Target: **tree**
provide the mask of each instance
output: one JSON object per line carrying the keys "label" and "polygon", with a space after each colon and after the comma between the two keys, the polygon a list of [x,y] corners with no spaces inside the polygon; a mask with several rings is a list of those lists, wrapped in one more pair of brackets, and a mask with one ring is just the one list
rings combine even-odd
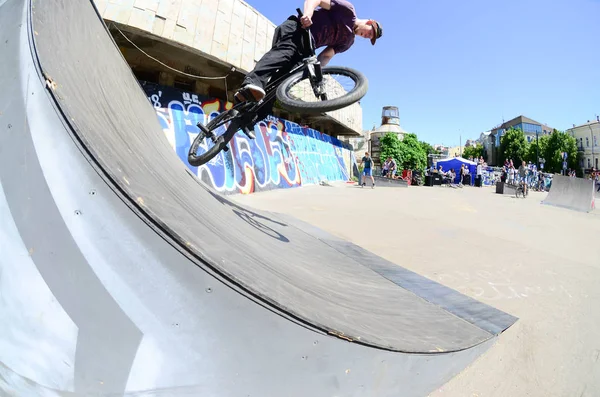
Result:
{"label": "tree", "polygon": [[425,150],[417,138],[416,134],[406,134],[401,142],[395,133],[387,133],[381,140],[381,156],[380,158],[382,162],[388,157],[392,157],[398,165],[398,169],[422,170],[426,168],[427,162],[427,155]]}
{"label": "tree", "polygon": [[406,134],[401,142],[402,156],[403,160],[401,164],[404,169],[415,170],[424,170],[427,165],[427,154],[419,142],[417,138],[416,134]]}
{"label": "tree", "polygon": [[538,137],[539,145],[539,151],[538,148],[538,142],[533,139],[528,148],[528,152],[526,156],[525,160],[537,165],[538,160],[538,156],[544,158],[546,150],[548,143],[549,136],[544,135]]}
{"label": "tree", "polygon": [[380,161],[383,163],[388,157],[392,157],[396,162],[399,166],[403,163],[404,159],[401,146],[401,142],[398,138],[398,135],[393,133],[388,133],[380,140],[381,146]]}
{"label": "tree", "polygon": [[426,155],[434,154],[435,155],[439,154],[439,151],[433,148],[433,146],[426,142],[422,141],[420,142],[419,142],[424,151],[425,151]]}
{"label": "tree", "polygon": [[[546,160],[545,165],[545,171],[549,172],[560,173],[563,168],[563,159],[561,154],[566,151],[567,155],[567,168],[576,169],[577,170],[580,158],[577,148],[576,139],[570,135],[555,129],[551,135],[545,137],[547,142],[545,144],[544,153],[542,157]],[[542,145],[540,143],[540,149],[542,149]]]}
{"label": "tree", "polygon": [[473,157],[471,158],[478,159],[484,155],[484,149],[482,144],[478,143],[474,146],[469,146],[464,149],[462,157],[467,159]]}
{"label": "tree", "polygon": [[511,128],[501,137],[500,150],[500,163],[502,164],[507,159],[511,160],[512,159],[515,166],[527,158],[528,152],[528,143],[522,130]]}

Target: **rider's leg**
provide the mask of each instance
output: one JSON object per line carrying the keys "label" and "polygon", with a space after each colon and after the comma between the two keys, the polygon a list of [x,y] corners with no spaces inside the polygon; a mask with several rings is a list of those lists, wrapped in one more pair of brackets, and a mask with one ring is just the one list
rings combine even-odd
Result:
{"label": "rider's leg", "polygon": [[[265,94],[264,88],[272,75],[279,69],[289,68],[302,59],[302,33],[299,29],[297,20],[289,19],[282,24],[277,29],[272,48],[268,52],[264,54],[255,67],[245,78],[241,88],[236,94],[236,98],[241,101],[246,100],[259,100],[263,98]],[[253,98],[246,97],[248,92]]]}

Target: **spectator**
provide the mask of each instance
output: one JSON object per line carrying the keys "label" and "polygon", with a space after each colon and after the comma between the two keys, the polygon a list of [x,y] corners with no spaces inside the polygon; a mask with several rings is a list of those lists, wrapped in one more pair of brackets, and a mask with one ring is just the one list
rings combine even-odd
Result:
{"label": "spectator", "polygon": [[461,164],[461,167],[459,173],[459,185],[462,187],[465,174],[465,168],[464,164]]}
{"label": "spectator", "polygon": [[477,180],[476,178],[479,187],[482,187],[482,179],[483,163],[482,158],[481,158],[477,165]]}
{"label": "spectator", "polygon": [[516,182],[516,171],[513,164],[512,163],[512,159],[509,163],[509,184],[515,184]]}
{"label": "spectator", "polygon": [[361,186],[364,187],[366,184],[366,178],[368,175],[371,179],[372,183],[372,188],[376,187],[375,186],[374,178],[372,174],[373,159],[370,156],[368,152],[365,152],[365,156],[361,159],[361,164],[360,162],[361,167],[364,163],[364,168],[362,174],[362,182]]}
{"label": "spectator", "polygon": [[[465,178],[466,176],[470,175],[470,171],[468,166],[465,166],[464,169],[464,174]],[[464,181],[463,182],[464,184]]]}
{"label": "spectator", "polygon": [[455,183],[456,177],[456,173],[454,169],[451,169],[449,173],[450,179],[450,183],[453,184]]}
{"label": "spectator", "polygon": [[390,164],[390,158],[392,157],[388,157],[384,163],[382,167],[382,174],[380,174],[384,177],[386,177],[388,173]]}
{"label": "spectator", "polygon": [[395,160],[391,157],[389,158],[389,162],[390,160],[388,174],[392,179],[396,179],[397,164]]}

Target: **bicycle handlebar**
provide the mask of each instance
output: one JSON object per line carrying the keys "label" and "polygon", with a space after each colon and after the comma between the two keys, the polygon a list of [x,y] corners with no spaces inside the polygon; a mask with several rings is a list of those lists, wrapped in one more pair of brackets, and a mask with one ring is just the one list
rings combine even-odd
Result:
{"label": "bicycle handlebar", "polygon": [[[312,35],[310,31],[310,28],[305,28],[307,29],[303,29],[307,32],[305,34],[307,41],[308,47],[308,51],[312,57],[315,55],[315,48],[314,48]],[[301,25],[300,19],[304,16],[303,11],[299,8],[296,9],[298,16],[298,23]]]}

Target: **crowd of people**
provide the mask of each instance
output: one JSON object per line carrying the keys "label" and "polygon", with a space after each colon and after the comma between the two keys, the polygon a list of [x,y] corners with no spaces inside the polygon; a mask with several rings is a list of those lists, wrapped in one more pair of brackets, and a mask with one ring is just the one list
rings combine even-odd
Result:
{"label": "crowd of people", "polygon": [[[462,164],[460,169],[457,174],[456,170],[452,168],[447,171],[444,170],[442,165],[440,165],[438,170],[435,170],[433,164],[428,171],[427,169],[429,175],[436,173],[442,178],[442,183],[450,185],[456,184],[462,187],[465,183],[466,177],[470,175],[470,171],[468,165]],[[482,186],[481,179],[483,174],[483,170],[487,168],[487,164],[481,156],[479,160],[475,159],[476,164],[477,162],[476,171],[476,180],[480,182],[475,184],[480,187]],[[455,183],[458,175],[458,183]]]}
{"label": "crowd of people", "polygon": [[512,159],[506,159],[502,169],[501,181],[514,185],[525,184],[526,188],[532,188],[539,191],[545,191],[548,183],[548,175],[537,169],[537,166],[531,162],[527,163],[523,160],[520,166],[516,167]]}
{"label": "crowd of people", "polygon": [[[521,165],[516,167],[512,159],[506,159],[501,171],[500,180],[509,184],[516,185],[524,184],[526,189],[530,188],[540,191],[544,191],[548,190],[552,179],[551,175],[537,169],[536,165],[529,162],[522,161]],[[442,184],[464,186],[466,177],[470,175],[469,167],[463,164],[458,172],[454,169],[444,170],[442,164],[437,171],[432,163],[430,168],[426,171],[427,175],[432,175],[437,173],[442,179]],[[361,174],[360,185],[365,186],[367,177],[371,179],[372,187],[375,187],[372,169],[374,165],[373,160],[367,152],[359,164],[365,168]],[[388,157],[382,165],[381,176],[388,178],[395,179],[400,178],[397,175],[398,167],[397,163],[392,157]],[[478,159],[473,159],[477,163],[476,172],[476,185],[481,187],[483,184],[481,180],[484,170],[488,167],[482,156]],[[597,192],[600,192],[600,170],[593,169],[587,177],[595,182]],[[576,178],[576,172],[573,170],[564,173],[570,177]]]}

